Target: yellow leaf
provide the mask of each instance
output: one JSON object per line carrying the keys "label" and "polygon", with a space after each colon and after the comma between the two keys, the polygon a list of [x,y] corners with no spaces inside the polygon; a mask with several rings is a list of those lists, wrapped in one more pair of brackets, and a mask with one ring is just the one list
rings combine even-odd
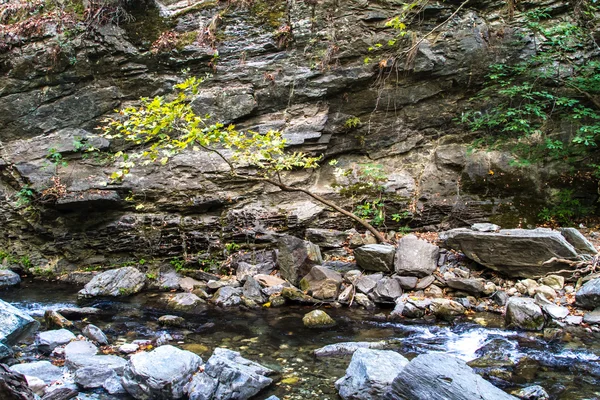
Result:
{"label": "yellow leaf", "polygon": [[493,176],[494,175],[494,171],[490,169],[488,173],[489,175]]}

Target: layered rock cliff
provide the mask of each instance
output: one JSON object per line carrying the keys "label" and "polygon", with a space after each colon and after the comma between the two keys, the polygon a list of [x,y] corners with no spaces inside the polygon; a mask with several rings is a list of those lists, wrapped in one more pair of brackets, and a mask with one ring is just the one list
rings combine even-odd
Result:
{"label": "layered rock cliff", "polygon": [[[286,180],[352,207],[331,186],[335,183],[343,183],[326,161],[335,158],[343,168],[358,163],[380,164],[386,176],[387,227],[450,227],[491,219],[505,226],[532,223],[544,202],[566,173],[560,166],[512,167],[510,154],[494,151],[470,151],[473,134],[457,122],[470,97],[480,89],[489,64],[510,62],[530,55],[535,44],[504,1],[420,2],[404,37],[385,23],[401,12],[404,2],[355,0],[219,1],[95,2],[59,1],[60,7],[9,14],[14,1],[5,1],[0,58],[0,246],[19,254],[32,254],[36,264],[52,263],[61,267],[104,264],[136,257],[194,257],[222,248],[224,243],[268,243],[270,229],[302,235],[306,226],[346,229],[352,225],[313,200],[266,186],[228,179],[224,163],[209,153],[187,152],[176,157],[166,166],[137,167],[122,184],[110,183],[107,177],[114,168],[112,155],[124,145],[98,137],[95,128],[115,109],[134,103],[141,97],[168,95],[183,76],[211,74],[192,105],[199,115],[209,114],[213,121],[233,123],[241,130],[281,130],[292,148],[324,155],[323,167],[315,171],[289,173]],[[555,18],[568,18],[572,8],[564,1],[538,1],[519,4],[524,9],[546,6]],[[577,186],[584,201],[595,202],[596,182],[586,179]],[[386,48],[389,41],[400,40],[400,49],[415,48],[408,53]],[[391,221],[391,213],[409,211],[404,221]],[[86,152],[92,146],[99,151]]]}

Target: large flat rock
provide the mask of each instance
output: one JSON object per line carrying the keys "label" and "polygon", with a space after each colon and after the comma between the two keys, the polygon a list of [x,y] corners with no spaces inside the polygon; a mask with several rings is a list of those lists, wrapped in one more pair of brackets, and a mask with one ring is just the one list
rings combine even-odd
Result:
{"label": "large flat rock", "polygon": [[8,303],[0,300],[0,343],[8,345],[13,345],[39,328],[39,323],[27,314]]}
{"label": "large flat rock", "polygon": [[565,268],[564,264],[556,263],[545,263],[554,257],[562,259],[576,259],[578,255],[577,251],[565,238],[560,232],[541,228],[531,230],[519,229],[507,229],[496,232],[480,232],[462,228],[440,233],[440,239],[444,242],[446,247],[462,252],[469,258],[489,268],[511,277],[534,277],[547,274],[552,271]]}

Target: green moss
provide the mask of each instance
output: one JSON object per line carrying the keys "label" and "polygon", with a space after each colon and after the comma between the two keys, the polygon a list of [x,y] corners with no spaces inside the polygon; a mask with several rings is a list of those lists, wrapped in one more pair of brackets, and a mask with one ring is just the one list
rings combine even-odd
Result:
{"label": "green moss", "polygon": [[184,47],[192,44],[197,40],[198,34],[195,30],[191,32],[186,32],[178,36],[177,41],[175,45],[176,49],[181,51]]}
{"label": "green moss", "polygon": [[273,29],[278,29],[285,22],[286,12],[286,1],[280,1],[255,0],[250,8],[252,15],[259,19],[260,24],[268,26]]}

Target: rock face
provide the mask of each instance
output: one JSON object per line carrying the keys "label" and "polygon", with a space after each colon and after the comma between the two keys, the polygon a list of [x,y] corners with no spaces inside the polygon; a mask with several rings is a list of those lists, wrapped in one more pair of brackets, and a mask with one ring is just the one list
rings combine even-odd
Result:
{"label": "rock face", "polygon": [[591,280],[587,282],[577,291],[576,296],[576,303],[584,308],[593,309],[600,306],[600,278],[596,278]]}
{"label": "rock face", "polygon": [[543,328],[545,321],[543,313],[540,307],[536,304],[534,300],[530,298],[525,298],[511,297],[506,306],[506,322],[508,326],[513,326],[520,329],[537,331]]}
{"label": "rock face", "polygon": [[497,232],[478,232],[467,229],[456,229],[441,233],[439,238],[444,241],[446,246],[452,249],[460,251],[473,260],[487,267],[512,277],[532,277],[546,274],[562,267],[555,264],[543,264],[554,257],[566,259],[575,259],[578,254],[576,250],[565,238],[560,232],[542,228],[532,230],[518,229],[501,230]]}
{"label": "rock face", "polygon": [[418,238],[413,235],[407,235],[401,239],[398,243],[395,259],[395,271],[402,276],[408,276],[423,277],[431,274],[436,270],[439,253],[438,247]]}
{"label": "rock face", "polygon": [[282,277],[294,285],[298,284],[300,279],[309,273],[313,266],[322,264],[323,261],[319,247],[311,243],[292,236],[285,235],[279,238],[278,243],[279,254],[278,255],[278,260]]}
{"label": "rock face", "polygon": [[183,388],[192,376],[199,368],[202,362],[201,358],[193,353],[181,350],[169,345],[165,345],[147,353],[138,353],[132,356],[126,366],[123,377],[123,386],[128,393],[138,400],[155,399],[160,400],[179,399],[184,396]]}
{"label": "rock face", "polygon": [[393,264],[395,252],[395,248],[393,246],[377,244],[371,244],[359,247],[354,250],[354,255],[358,266],[368,271],[374,271],[391,272],[393,269]]}
{"label": "rock face", "polygon": [[461,360],[448,355],[436,353],[419,355],[404,367],[400,373],[394,379],[390,389],[383,398],[387,400],[405,399],[418,400],[441,399],[452,400],[470,400],[474,399],[489,400],[516,400],[516,398],[497,388],[477,374]]}
{"label": "rock face", "polygon": [[32,334],[39,327],[39,323],[31,317],[10,304],[0,300],[0,343],[7,345],[13,345],[28,335]]}
{"label": "rock face", "polygon": [[273,371],[245,358],[241,357],[240,353],[221,348],[216,348],[213,354],[207,362],[204,368],[204,372],[196,374],[193,379],[186,387],[190,400],[202,400],[206,399],[223,400],[246,400],[254,396],[272,383],[272,379],[268,377]]}
{"label": "rock face", "polygon": [[354,352],[352,359],[344,377],[335,382],[335,386],[339,393],[343,400],[380,399],[385,394],[396,377],[409,362],[406,358],[393,351],[387,350],[376,350],[360,348]]}
{"label": "rock face", "polygon": [[109,296],[127,296],[139,292],[144,286],[146,278],[145,275],[134,267],[126,267],[122,268],[106,271],[94,277],[78,294],[82,297]]}

